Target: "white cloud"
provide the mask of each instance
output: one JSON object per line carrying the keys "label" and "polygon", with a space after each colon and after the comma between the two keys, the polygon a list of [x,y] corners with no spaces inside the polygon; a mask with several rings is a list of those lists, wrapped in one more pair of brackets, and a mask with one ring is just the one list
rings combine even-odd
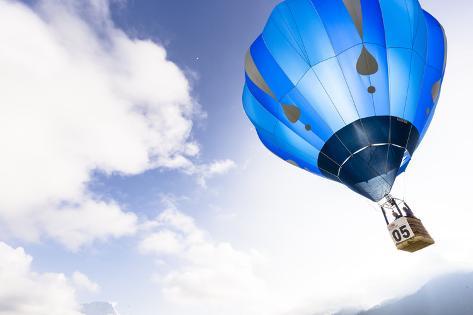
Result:
{"label": "white cloud", "polygon": [[72,274],[72,280],[74,284],[78,289],[82,289],[92,293],[96,293],[100,291],[100,286],[96,283],[91,280],[84,274],[80,272],[76,271]]}
{"label": "white cloud", "polygon": [[22,248],[12,248],[4,243],[0,243],[0,315],[81,315],[80,311],[80,306],[76,300],[74,289],[69,283],[68,279],[63,274],[51,273],[37,273],[31,270],[32,257],[26,254]]}
{"label": "white cloud", "polygon": [[[191,159],[199,153],[199,146],[191,139],[192,119],[199,110],[191,95],[191,87],[184,73],[167,58],[165,49],[152,41],[132,39],[113,25],[109,15],[108,0],[70,1],[42,0],[32,9],[18,2],[0,0],[0,42],[5,43],[0,51],[0,112],[0,141],[2,149],[0,160],[0,191],[4,192],[0,201],[0,225],[7,230],[9,235],[31,241],[38,241],[43,236],[56,239],[72,249],[76,249],[97,239],[104,240],[134,233],[136,229],[136,218],[134,214],[124,212],[117,204],[98,200],[86,188],[93,170],[131,175],[155,168],[182,169],[201,178],[208,178],[224,171],[193,164]],[[231,163],[227,161],[222,164],[223,168]]]}
{"label": "white cloud", "polygon": [[82,310],[84,313],[84,315],[118,315],[118,313],[115,308],[115,307],[112,303],[104,302],[92,302],[94,303],[90,303],[83,305]]}
{"label": "white cloud", "polygon": [[212,162],[214,163],[200,165],[196,167],[194,171],[198,177],[198,182],[201,186],[206,187],[206,180],[218,175],[222,175],[227,173],[231,170],[235,168],[236,166],[235,162],[227,159],[228,160],[223,160]]}
{"label": "white cloud", "polygon": [[140,251],[144,253],[151,254],[158,254],[156,255],[165,254],[178,254],[182,250],[182,246],[180,237],[176,233],[169,231],[165,230],[148,235],[140,244]]}
{"label": "white cloud", "polygon": [[236,163],[232,160],[227,159],[223,160],[218,160],[211,163],[195,164],[189,161],[185,164],[183,168],[184,172],[190,175],[194,175],[197,179],[198,184],[204,188],[208,187],[207,186],[207,180],[219,175],[223,175],[229,172],[236,167]]}
{"label": "white cloud", "polygon": [[[252,309],[260,299],[265,295],[266,289],[264,281],[257,276],[257,270],[264,260],[256,251],[245,252],[237,250],[228,243],[215,241],[209,238],[204,231],[196,226],[192,218],[174,209],[170,209],[161,213],[154,223],[153,229],[147,231],[140,244],[141,253],[152,255],[161,263],[172,262],[167,271],[157,273],[156,278],[161,286],[163,295],[166,300],[177,306],[190,306],[196,314],[201,307],[206,313],[213,309],[228,314],[241,314]],[[238,309],[234,309],[235,303],[242,303]]]}
{"label": "white cloud", "polygon": [[71,250],[76,251],[82,246],[89,244],[96,240],[104,241],[111,237],[119,237],[133,234],[136,230],[137,217],[131,213],[124,213],[117,204],[110,202],[103,202],[85,198],[74,204],[59,204],[51,208],[40,209],[28,214],[28,217],[20,216],[8,218],[10,226],[15,229],[15,233],[28,239],[35,239],[39,238],[41,232],[47,233],[47,235]]}

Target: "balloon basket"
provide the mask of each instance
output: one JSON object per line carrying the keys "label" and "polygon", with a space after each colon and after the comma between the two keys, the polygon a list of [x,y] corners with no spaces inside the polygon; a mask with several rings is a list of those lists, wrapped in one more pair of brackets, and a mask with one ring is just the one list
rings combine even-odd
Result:
{"label": "balloon basket", "polygon": [[[394,198],[390,195],[386,195],[379,203],[390,234],[398,250],[406,251],[413,253],[436,243],[435,242],[430,235],[424,226],[421,220],[416,217],[411,209],[404,200]],[[390,224],[387,214],[389,210],[394,219]]]}
{"label": "balloon basket", "polygon": [[392,238],[395,243],[398,250],[404,251],[412,253],[418,251],[436,243],[425,228],[420,219],[413,217],[402,217],[397,219],[392,223],[388,225],[388,229],[390,233]]}

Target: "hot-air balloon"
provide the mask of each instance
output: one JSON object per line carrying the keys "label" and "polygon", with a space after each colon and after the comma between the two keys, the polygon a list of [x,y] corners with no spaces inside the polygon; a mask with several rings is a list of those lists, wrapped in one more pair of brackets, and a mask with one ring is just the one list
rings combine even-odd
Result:
{"label": "hot-air balloon", "polygon": [[424,137],[432,119],[438,102],[446,65],[447,47],[444,29],[434,17],[422,9],[417,0],[286,0],[275,7],[261,35],[254,41],[246,55],[245,66],[245,83],[243,97],[244,110],[253,124],[262,143],[271,151],[284,160],[309,172],[343,184],[355,192],[379,204],[393,241],[399,250],[414,252],[434,244],[434,240],[404,200],[393,197],[390,193],[397,176],[406,171],[414,153]]}

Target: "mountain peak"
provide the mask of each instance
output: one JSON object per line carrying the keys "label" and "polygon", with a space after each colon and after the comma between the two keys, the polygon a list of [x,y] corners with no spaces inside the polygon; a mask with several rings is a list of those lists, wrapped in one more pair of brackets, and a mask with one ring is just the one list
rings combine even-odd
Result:
{"label": "mountain peak", "polygon": [[[390,300],[368,310],[349,313],[355,315],[397,315],[401,314],[408,315],[443,315],[447,314],[462,315],[469,315],[473,314],[473,273],[453,273],[436,278],[428,282],[416,292],[412,294],[398,299]],[[340,312],[334,315],[343,315],[347,312]]]}

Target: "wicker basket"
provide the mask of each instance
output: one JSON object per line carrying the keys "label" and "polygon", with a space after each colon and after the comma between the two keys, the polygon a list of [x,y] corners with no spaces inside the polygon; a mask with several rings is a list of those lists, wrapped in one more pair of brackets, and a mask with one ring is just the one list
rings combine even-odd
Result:
{"label": "wicker basket", "polygon": [[412,217],[403,217],[398,219],[388,226],[388,228],[398,249],[404,251],[411,252],[415,252],[431,245],[435,243],[431,236],[429,234],[420,220],[416,218]]}

